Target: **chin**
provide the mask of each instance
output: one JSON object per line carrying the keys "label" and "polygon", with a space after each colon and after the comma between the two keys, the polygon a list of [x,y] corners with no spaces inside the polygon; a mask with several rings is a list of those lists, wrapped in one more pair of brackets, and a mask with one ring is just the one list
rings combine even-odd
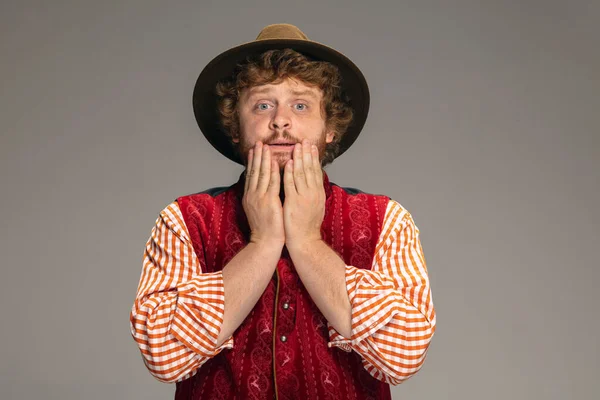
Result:
{"label": "chin", "polygon": [[287,160],[283,161],[285,160],[278,160],[278,164],[279,166],[280,172],[283,172],[284,169],[286,164]]}
{"label": "chin", "polygon": [[292,159],[292,153],[288,154],[280,154],[274,155],[274,157],[277,163],[279,164],[280,168],[283,168],[287,162],[291,159]]}

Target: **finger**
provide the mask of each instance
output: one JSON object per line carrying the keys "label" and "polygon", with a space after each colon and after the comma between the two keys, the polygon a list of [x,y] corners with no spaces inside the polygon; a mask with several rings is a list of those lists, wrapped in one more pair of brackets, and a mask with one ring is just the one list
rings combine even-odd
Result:
{"label": "finger", "polygon": [[250,174],[250,170],[252,169],[253,157],[253,149],[250,149],[248,153],[248,160],[246,168],[246,173],[244,185],[244,192],[245,194],[248,190],[249,184],[250,178],[249,180]]}
{"label": "finger", "polygon": [[271,177],[270,171],[271,165],[271,159],[270,155],[271,153],[268,145],[264,145],[262,149],[262,156],[261,167],[258,180],[258,184],[257,189],[260,194],[266,192],[269,186],[270,177]]}
{"label": "finger", "polygon": [[260,170],[260,166],[262,159],[262,144],[260,141],[255,144],[254,151],[253,162],[250,179],[249,188],[251,190],[256,190],[258,182],[258,177]]}
{"label": "finger", "polygon": [[280,179],[279,166],[276,160],[271,160],[271,173],[270,180],[268,188],[268,192],[271,194],[276,195],[278,196],[280,191]]}
{"label": "finger", "polygon": [[284,170],[284,192],[286,197],[290,197],[298,194],[296,189],[293,170],[294,170],[294,159],[288,161],[285,165]]}
{"label": "finger", "polygon": [[323,174],[321,166],[320,157],[317,146],[313,144],[311,147],[313,165],[313,169],[315,173],[315,177],[317,184],[319,187],[323,185]]}
{"label": "finger", "polygon": [[304,171],[306,179],[307,185],[310,188],[315,187],[317,182],[316,181],[316,176],[313,166],[312,154],[311,145],[309,141],[306,138],[302,143],[302,154]]}
{"label": "finger", "polygon": [[294,148],[293,159],[293,170],[294,182],[298,193],[304,193],[307,188],[307,184],[306,177],[303,166],[302,144],[297,143]]}

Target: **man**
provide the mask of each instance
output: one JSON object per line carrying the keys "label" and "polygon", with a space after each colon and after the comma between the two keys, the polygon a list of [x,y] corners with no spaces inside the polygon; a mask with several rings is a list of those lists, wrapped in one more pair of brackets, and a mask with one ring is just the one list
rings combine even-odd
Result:
{"label": "man", "polygon": [[420,370],[435,328],[435,316],[419,232],[410,214],[398,203],[385,196],[368,194],[332,184],[322,167],[345,151],[355,140],[365,122],[369,103],[368,87],[360,70],[341,53],[308,39],[297,27],[285,23],[265,27],[255,41],[230,49],[212,60],[200,74],[193,94],[194,111],[201,130],[218,152],[247,167],[236,184],[178,198],[161,212],[146,246],[142,274],[131,316],[131,332],[152,375],[163,382],[177,382],[175,399],[373,399],[390,399],[389,384],[399,384]]}

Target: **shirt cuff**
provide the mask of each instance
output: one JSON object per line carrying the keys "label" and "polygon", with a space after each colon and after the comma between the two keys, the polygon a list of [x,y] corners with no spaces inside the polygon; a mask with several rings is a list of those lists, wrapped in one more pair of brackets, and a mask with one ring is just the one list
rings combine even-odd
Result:
{"label": "shirt cuff", "polygon": [[202,274],[178,287],[178,300],[172,305],[176,308],[170,328],[173,335],[180,341],[200,356],[205,357],[213,357],[224,349],[233,347],[233,335],[217,347],[217,340],[223,323],[224,307],[224,288],[222,272]]}
{"label": "shirt cuff", "polygon": [[372,271],[360,269],[352,266],[346,266],[346,287],[352,310],[352,335],[350,339],[343,336],[328,323],[330,341],[328,347],[337,347],[348,352],[358,347],[360,343],[386,325],[397,313],[405,310],[406,300],[399,295],[392,279]]}

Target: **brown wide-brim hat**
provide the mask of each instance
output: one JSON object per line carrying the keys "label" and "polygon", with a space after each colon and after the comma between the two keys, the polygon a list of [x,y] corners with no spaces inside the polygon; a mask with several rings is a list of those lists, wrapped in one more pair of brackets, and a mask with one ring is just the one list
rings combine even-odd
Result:
{"label": "brown wide-brim hat", "polygon": [[245,61],[247,57],[257,55],[268,50],[290,48],[307,56],[312,60],[329,62],[338,67],[341,73],[343,90],[349,100],[354,113],[352,122],[343,136],[339,144],[339,152],[338,156],[345,152],[354,142],[363,128],[368,114],[370,98],[368,86],[365,78],[357,66],[343,54],[329,47],[314,41],[309,40],[307,36],[294,25],[286,24],[273,24],[262,29],[255,41],[240,45],[223,52],[210,61],[200,74],[195,85],[193,96],[193,107],[196,120],[205,137],[220,153],[237,163],[244,165],[229,139],[222,130],[218,108],[218,98],[215,90],[218,82],[232,77],[237,65]]}

